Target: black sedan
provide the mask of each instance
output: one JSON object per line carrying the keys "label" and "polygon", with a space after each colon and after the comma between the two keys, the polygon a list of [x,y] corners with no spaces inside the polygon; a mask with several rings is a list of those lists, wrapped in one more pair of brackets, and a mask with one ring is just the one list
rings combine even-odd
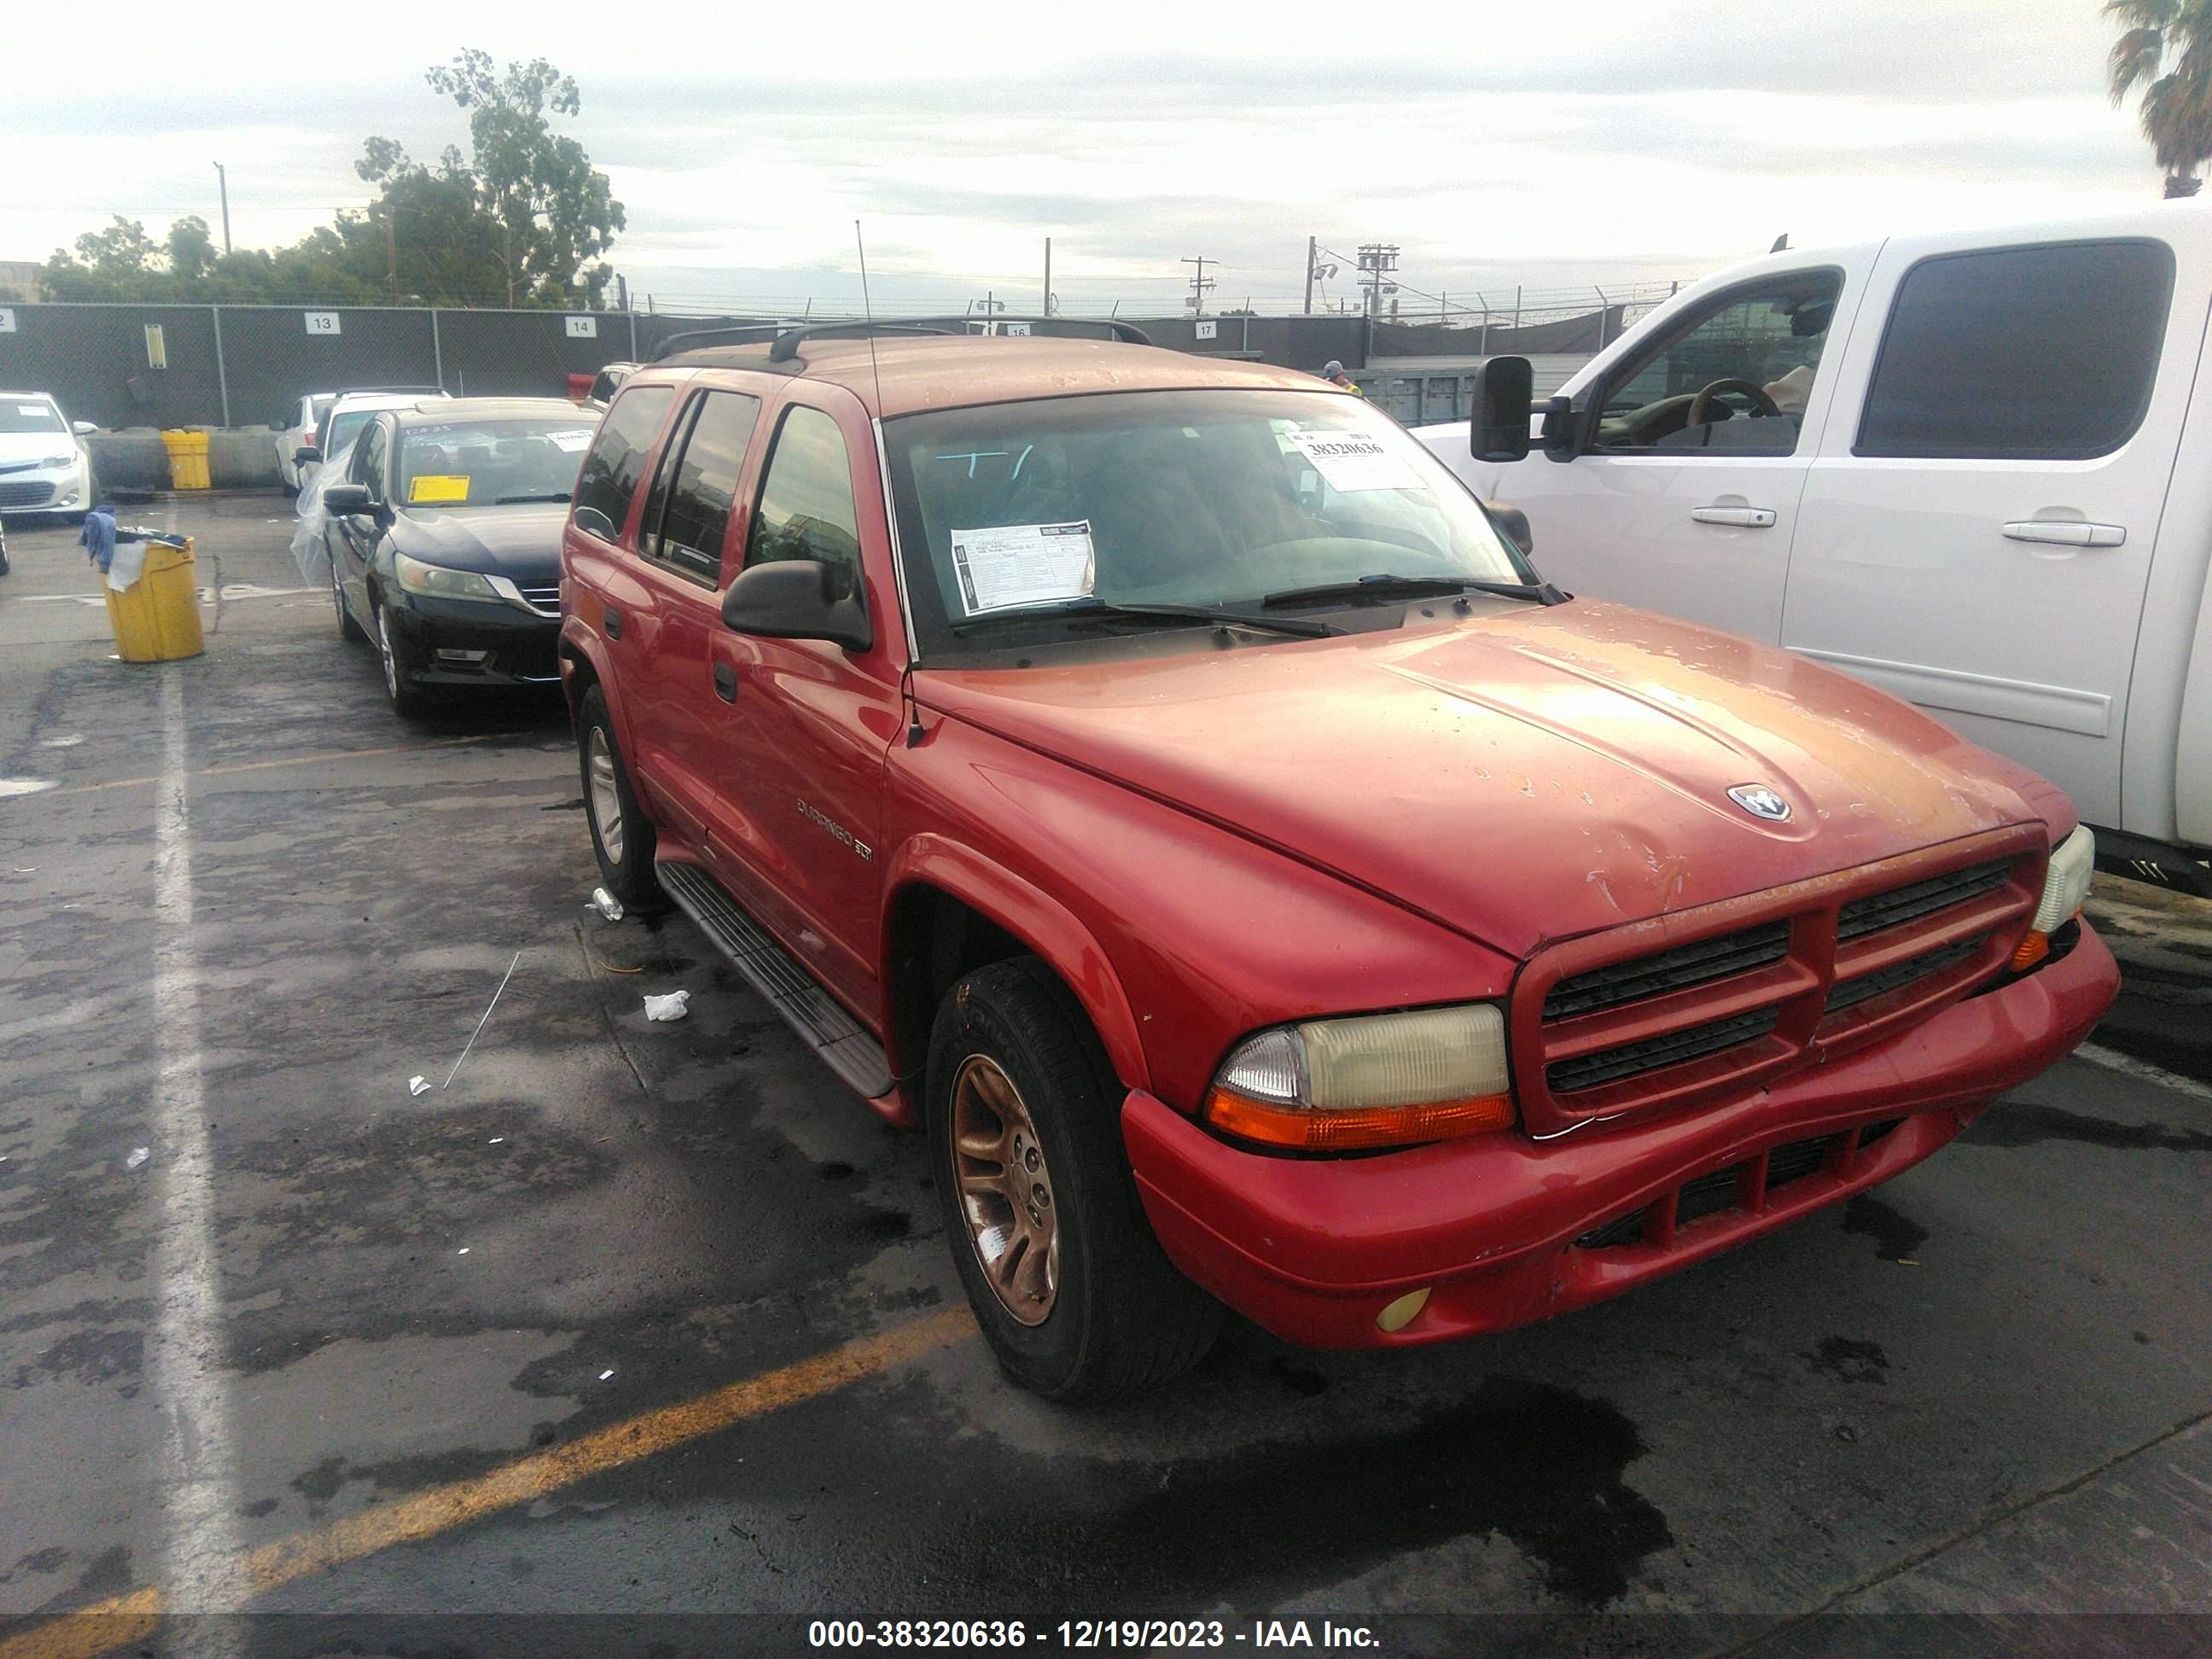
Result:
{"label": "black sedan", "polygon": [[597,418],[562,399],[476,399],[428,401],[415,408],[379,411],[354,443],[343,479],[325,483],[322,498],[334,601],[341,635],[377,646],[393,708],[403,714],[420,713],[428,697],[452,689],[558,684],[555,650],[560,626],[560,541],[568,500]]}

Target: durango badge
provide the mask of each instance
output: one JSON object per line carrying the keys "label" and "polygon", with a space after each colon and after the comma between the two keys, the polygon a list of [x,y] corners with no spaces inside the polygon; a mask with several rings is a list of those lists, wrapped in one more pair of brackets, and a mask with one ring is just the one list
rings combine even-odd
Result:
{"label": "durango badge", "polygon": [[1790,816],[1792,811],[1788,802],[1771,788],[1762,785],[1746,784],[1729,787],[1726,793],[1738,805],[1754,817],[1774,822],[1786,821]]}

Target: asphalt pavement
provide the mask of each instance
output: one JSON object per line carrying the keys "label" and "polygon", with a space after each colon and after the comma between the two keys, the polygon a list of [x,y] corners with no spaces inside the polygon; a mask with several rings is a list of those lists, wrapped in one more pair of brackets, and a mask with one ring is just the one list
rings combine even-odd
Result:
{"label": "asphalt pavement", "polygon": [[[2128,990],[2092,1048],[2003,1100],[1955,1146],[1875,1193],[1622,1300],[1509,1336],[1389,1355],[1316,1355],[1237,1325],[1197,1373],[1146,1399],[1083,1413],[1048,1406],[1004,1384],[966,1317],[916,1139],[880,1126],[742,985],[684,919],[603,921],[566,714],[556,696],[497,697],[404,723],[289,556],[289,501],[240,495],[159,501],[125,514],[195,535],[209,649],[173,665],[121,664],[72,530],[10,527],[0,630],[0,1659],[76,1653],[805,1650],[809,1620],[1022,1622],[1030,1650],[1192,1641],[1233,1649],[1352,1631],[1387,1652],[2188,1652],[2212,1646],[2212,905],[2101,881],[2096,914],[2126,965]],[[647,1023],[644,995],[689,988],[687,1019]],[[1182,1621],[1109,1636],[1082,1620]]]}

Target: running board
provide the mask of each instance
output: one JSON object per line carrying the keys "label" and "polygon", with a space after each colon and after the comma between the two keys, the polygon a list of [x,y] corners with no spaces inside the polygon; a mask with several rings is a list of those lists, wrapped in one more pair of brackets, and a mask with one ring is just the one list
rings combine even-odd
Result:
{"label": "running board", "polygon": [[662,888],[730,960],[742,976],[848,1086],[872,1101],[887,1094],[895,1084],[884,1050],[818,982],[698,865],[663,861],[655,867]]}

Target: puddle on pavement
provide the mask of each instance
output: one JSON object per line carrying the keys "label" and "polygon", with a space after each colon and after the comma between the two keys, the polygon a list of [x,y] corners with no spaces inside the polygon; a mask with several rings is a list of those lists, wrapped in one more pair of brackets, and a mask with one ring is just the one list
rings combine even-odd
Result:
{"label": "puddle on pavement", "polygon": [[1844,1231],[1874,1237],[1878,1257],[1895,1263],[1916,1259],[1917,1250],[1930,1237],[1928,1230],[1881,1200],[1863,1193],[1850,1198],[1844,1209],[1842,1224]]}

